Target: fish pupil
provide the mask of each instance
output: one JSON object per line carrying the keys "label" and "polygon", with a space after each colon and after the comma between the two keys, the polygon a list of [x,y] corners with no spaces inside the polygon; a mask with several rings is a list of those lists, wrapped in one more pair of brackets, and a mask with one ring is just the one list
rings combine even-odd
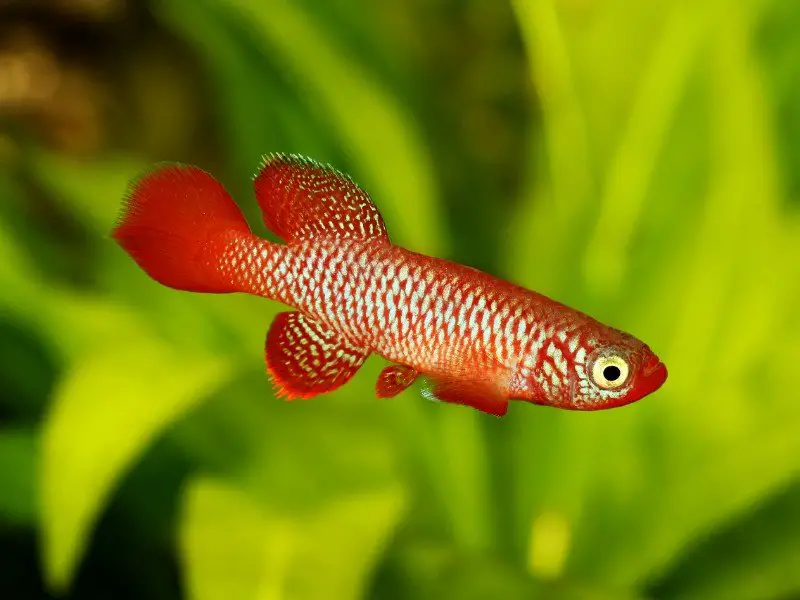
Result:
{"label": "fish pupil", "polygon": [[608,365],[603,370],[603,376],[609,381],[615,381],[620,378],[621,372],[618,366]]}

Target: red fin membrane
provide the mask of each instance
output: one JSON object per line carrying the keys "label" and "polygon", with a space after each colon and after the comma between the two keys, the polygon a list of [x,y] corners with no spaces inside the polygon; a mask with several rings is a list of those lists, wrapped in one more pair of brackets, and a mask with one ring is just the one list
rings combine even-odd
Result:
{"label": "red fin membrane", "polygon": [[236,204],[221,184],[209,174],[198,168],[176,164],[167,164],[148,171],[133,182],[130,186],[121,216],[112,236],[149,276],[166,286],[183,290],[220,293],[236,291],[230,282],[223,279],[216,269],[226,246],[233,235],[250,235],[250,229]]}
{"label": "red fin membrane", "polygon": [[308,398],[335,390],[353,377],[368,356],[365,351],[350,346],[334,332],[325,330],[322,326],[299,312],[285,312],[279,314],[270,327],[266,341],[266,364],[280,395],[289,399]]}
{"label": "red fin membrane", "polygon": [[392,398],[412,385],[419,375],[417,371],[410,367],[402,365],[393,365],[383,369],[378,378],[376,386],[376,393],[378,398]]}
{"label": "red fin membrane", "polygon": [[363,190],[348,176],[329,166],[298,155],[273,154],[265,157],[263,165],[254,179],[255,192],[267,227],[286,242],[319,237],[362,239],[381,239],[388,242],[388,236],[382,218],[368,194]]}
{"label": "red fin membrane", "polygon": [[506,414],[508,407],[508,400],[495,385],[490,382],[463,380],[431,380],[430,385],[423,394],[429,399],[449,403],[469,406],[485,413],[500,417]]}

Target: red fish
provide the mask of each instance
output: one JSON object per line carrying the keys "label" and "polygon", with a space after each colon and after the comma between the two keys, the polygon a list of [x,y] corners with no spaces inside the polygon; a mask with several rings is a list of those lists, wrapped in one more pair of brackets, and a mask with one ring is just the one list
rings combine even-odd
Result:
{"label": "red fish", "polygon": [[296,310],[278,314],[266,337],[266,365],[279,394],[289,398],[308,398],[334,390],[352,378],[370,354],[378,354],[395,364],[382,370],[375,387],[378,398],[394,397],[424,374],[428,398],[467,406],[501,417],[512,399],[574,410],[606,409],[631,403],[657,390],[667,378],[667,368],[643,342],[549,298],[466,266],[413,252],[391,243],[383,221],[370,196],[343,173],[300,155],[273,154],[266,157],[253,183],[265,223],[285,244],[272,243],[254,235],[230,195],[211,175],[193,166],[167,165],[147,173],[132,184],[114,238],[151,278],[174,289],[211,293],[245,292],[276,300]]}

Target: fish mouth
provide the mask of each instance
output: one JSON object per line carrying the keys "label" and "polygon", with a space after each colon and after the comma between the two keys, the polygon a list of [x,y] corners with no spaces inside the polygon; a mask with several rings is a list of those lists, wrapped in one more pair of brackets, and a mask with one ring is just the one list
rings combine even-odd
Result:
{"label": "fish mouth", "polygon": [[660,370],[666,371],[666,366],[655,355],[651,355],[643,366],[643,376],[648,377]]}
{"label": "fish mouth", "polygon": [[665,364],[654,357],[654,361],[651,360],[643,369],[643,374],[641,386],[643,396],[649,394],[660,388],[665,382],[668,376],[668,372]]}

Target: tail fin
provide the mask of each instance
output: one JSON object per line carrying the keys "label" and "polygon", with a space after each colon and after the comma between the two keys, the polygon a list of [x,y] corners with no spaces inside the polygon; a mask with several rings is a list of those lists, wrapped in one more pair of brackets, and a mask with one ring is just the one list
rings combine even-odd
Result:
{"label": "tail fin", "polygon": [[127,194],[121,217],[112,235],[119,244],[149,276],[164,285],[176,289],[200,292],[221,293],[237,291],[231,282],[221,275],[218,266],[226,248],[237,235],[250,235],[250,229],[238,207],[222,185],[209,174],[195,167],[167,163],[145,173],[132,183]]}

